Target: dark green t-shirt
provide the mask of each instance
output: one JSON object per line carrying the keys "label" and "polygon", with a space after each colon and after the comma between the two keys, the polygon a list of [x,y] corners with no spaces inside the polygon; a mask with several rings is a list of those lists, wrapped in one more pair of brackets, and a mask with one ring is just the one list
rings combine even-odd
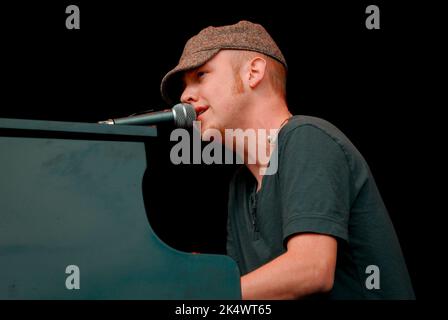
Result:
{"label": "dark green t-shirt", "polygon": [[[338,241],[337,262],[333,290],[325,297],[335,299],[415,299],[407,269],[395,231],[366,161],[346,136],[330,123],[318,118],[306,116],[294,116],[280,131],[278,137],[278,170],[274,175],[264,175],[261,189],[256,193],[257,182],[245,165],[236,173],[231,182],[229,193],[229,209],[227,249],[229,255],[237,261],[242,275],[254,270],[285,252],[288,238],[297,233],[316,233],[334,236]],[[370,266],[378,267],[373,272]]]}

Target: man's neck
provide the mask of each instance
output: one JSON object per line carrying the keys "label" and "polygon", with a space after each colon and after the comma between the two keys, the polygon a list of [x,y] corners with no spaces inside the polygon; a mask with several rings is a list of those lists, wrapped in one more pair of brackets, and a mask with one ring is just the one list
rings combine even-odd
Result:
{"label": "man's neck", "polygon": [[[244,157],[244,163],[256,179],[258,183],[257,191],[261,189],[264,173],[269,164],[269,161],[276,146],[276,135],[279,131],[286,123],[292,115],[289,111],[285,103],[272,107],[266,108],[260,108],[256,115],[253,116],[251,123],[248,123],[246,130],[249,129],[255,129],[256,143],[256,148],[251,147],[243,141]],[[271,139],[267,138],[271,134]],[[237,146],[237,150],[241,150]],[[275,137],[272,136],[274,133]]]}

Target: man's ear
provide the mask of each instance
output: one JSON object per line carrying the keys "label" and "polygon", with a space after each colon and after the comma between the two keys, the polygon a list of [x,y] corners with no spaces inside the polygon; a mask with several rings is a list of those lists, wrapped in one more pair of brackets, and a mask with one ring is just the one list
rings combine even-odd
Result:
{"label": "man's ear", "polygon": [[249,85],[251,88],[255,88],[261,81],[264,78],[266,70],[267,63],[266,60],[261,57],[257,56],[250,61],[249,68]]}

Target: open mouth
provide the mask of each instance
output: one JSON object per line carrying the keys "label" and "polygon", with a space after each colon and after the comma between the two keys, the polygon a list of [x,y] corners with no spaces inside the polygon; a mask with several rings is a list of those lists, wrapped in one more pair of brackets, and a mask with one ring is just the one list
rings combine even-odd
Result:
{"label": "open mouth", "polygon": [[208,110],[210,108],[207,106],[199,106],[201,107],[196,107],[195,110],[198,117]]}

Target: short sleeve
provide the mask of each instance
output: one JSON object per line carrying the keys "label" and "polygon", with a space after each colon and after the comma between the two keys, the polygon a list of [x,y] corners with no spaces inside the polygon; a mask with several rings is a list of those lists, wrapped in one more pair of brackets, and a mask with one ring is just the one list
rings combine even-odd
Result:
{"label": "short sleeve", "polygon": [[298,233],[315,233],[331,235],[348,241],[348,221],[350,209],[350,171],[345,152],[337,140],[322,129],[313,125],[303,125],[293,129],[285,135],[284,140],[279,150],[279,177],[281,189],[282,204],[283,236],[284,244],[291,235]]}

